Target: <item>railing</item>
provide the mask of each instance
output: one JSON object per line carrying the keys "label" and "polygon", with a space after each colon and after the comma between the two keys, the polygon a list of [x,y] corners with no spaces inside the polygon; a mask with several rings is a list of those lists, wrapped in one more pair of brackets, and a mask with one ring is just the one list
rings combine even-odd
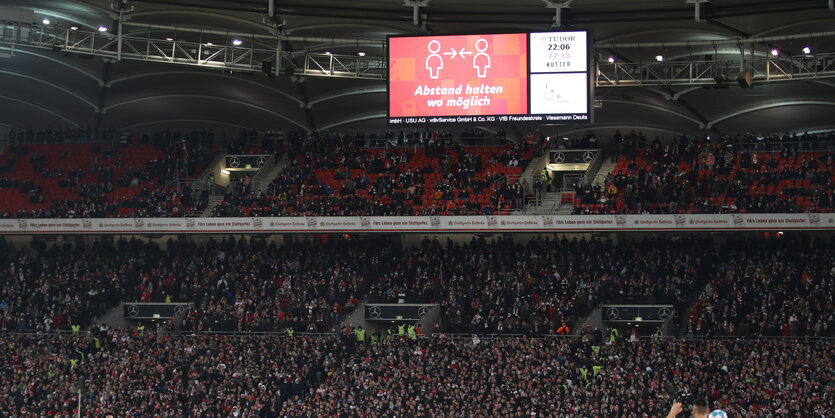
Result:
{"label": "railing", "polygon": [[[282,50],[282,41],[306,42],[307,38],[282,35],[218,33],[210,30],[135,23],[120,17],[116,24],[128,30],[112,28],[103,32],[82,28],[70,28],[26,22],[0,21],[0,42],[15,47],[19,45],[115,59],[126,59],[259,73],[264,71],[263,62],[273,63],[268,72],[273,75],[286,74],[299,83],[307,76],[335,77],[386,80],[387,62],[383,56],[305,52]],[[754,43],[784,39],[831,39],[833,31],[770,37],[712,41],[702,47],[714,46],[713,54],[692,54],[692,48],[700,42],[685,42],[677,47],[689,47],[691,56],[677,60],[634,62],[598,62],[594,74],[595,86],[676,85],[716,85],[735,81],[738,74],[748,71],[753,82],[760,83],[835,77],[835,53],[819,53],[791,56],[771,56],[766,48],[758,50]],[[659,44],[595,44],[593,56],[603,55],[607,51],[640,48],[634,55],[648,57],[662,50],[676,47],[676,41]],[[353,39],[347,42],[379,44],[385,52],[384,40]],[[310,38],[310,41],[330,43],[346,41],[329,38]],[[258,39],[258,44],[248,41],[236,44],[228,39],[235,36],[248,40]],[[720,56],[716,47],[725,48]],[[704,55],[713,55],[705,60]]]}
{"label": "railing", "polygon": [[[386,61],[380,57],[323,53],[312,53],[284,51],[279,47],[255,47],[253,43],[227,44],[228,32],[221,35],[209,31],[122,22],[117,24],[130,28],[130,33],[118,34],[117,28],[102,32],[81,28],[71,28],[11,21],[0,21],[0,43],[9,45],[51,49],[72,53],[117,59],[126,59],[259,73],[264,70],[263,62],[271,62],[270,74],[275,75],[284,72],[298,78],[308,76],[341,77],[384,80],[386,72]],[[248,34],[241,35],[242,39],[261,38],[263,42],[279,45],[283,37]],[[297,64],[296,55],[302,56],[301,64]],[[175,38],[168,35],[177,32]]]}
{"label": "railing", "polygon": [[584,176],[584,185],[593,185],[599,184],[602,188],[605,183],[605,180],[609,173],[600,173],[593,176],[591,176],[587,178]]}
{"label": "railing", "polygon": [[576,206],[576,192],[573,190],[561,190],[560,192],[560,196],[558,208],[562,208],[563,203],[562,199],[564,194],[570,194],[571,196],[571,200],[570,204],[572,209]]}
{"label": "railing", "polygon": [[603,153],[600,149],[594,154],[594,158],[587,168],[582,180],[584,185],[588,185],[594,178],[597,174],[599,170],[602,165],[604,159],[602,155]]}
{"label": "railing", "polygon": [[598,62],[595,82],[597,86],[637,86],[670,85],[713,86],[736,82],[737,76],[744,72],[749,73],[752,81],[758,83],[835,77],[835,53],[817,53],[813,55],[787,56],[771,56],[740,59],[739,55],[731,59],[701,60],[696,59],[635,62]]}
{"label": "railing", "polygon": [[273,180],[267,177],[271,172],[278,162],[274,155],[270,155],[264,165],[260,167],[256,174],[252,178],[252,191],[262,190],[265,194],[266,192],[265,184],[269,185],[268,184]]}
{"label": "railing", "polygon": [[[176,178],[167,182],[164,187],[167,188],[172,187],[176,187],[176,192],[181,194],[183,187],[187,186],[191,187],[195,183],[195,179],[186,179]],[[192,187],[192,192],[194,189]]]}
{"label": "railing", "polygon": [[574,190],[576,186],[584,184],[584,174],[567,174],[562,177],[563,182],[562,186],[562,190]]}
{"label": "railing", "polygon": [[780,142],[763,140],[765,141],[759,142],[731,143],[733,150],[740,152],[782,152],[785,147],[796,147],[797,152],[831,152],[835,151],[835,142],[821,142],[815,143],[809,142]]}

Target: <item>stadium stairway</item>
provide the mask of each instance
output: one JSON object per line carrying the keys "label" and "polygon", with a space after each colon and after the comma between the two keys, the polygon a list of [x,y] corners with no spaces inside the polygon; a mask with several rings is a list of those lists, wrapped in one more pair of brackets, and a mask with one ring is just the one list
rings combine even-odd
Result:
{"label": "stadium stairway", "polygon": [[592,311],[590,315],[585,318],[576,320],[570,324],[571,330],[571,335],[580,335],[583,330],[588,326],[602,330],[606,330],[606,327],[602,319],[602,308],[598,307]]}
{"label": "stadium stairway", "polygon": [[219,152],[215,157],[206,167],[200,175],[194,179],[193,184],[196,184],[198,186],[193,187],[193,192],[196,193],[198,188],[203,189],[207,187],[209,175],[214,172],[216,177],[218,176],[220,168],[221,162],[222,164],[225,160],[226,153]]}
{"label": "stadium stairway", "polygon": [[271,169],[262,176],[260,176],[261,172],[256,175],[259,178],[254,178],[253,183],[254,185],[253,190],[262,189],[266,193],[270,192],[267,189],[269,185],[282,171],[288,162],[287,152],[284,152],[281,158],[273,165]]}
{"label": "stadium stairway", "polygon": [[688,331],[690,324],[691,316],[697,308],[697,304],[702,295],[709,290],[713,291],[707,287],[711,284],[707,283],[699,292],[694,293],[686,306],[688,306],[681,313],[679,320],[679,331],[677,337],[683,338],[688,336]]}
{"label": "stadium stairway", "polygon": [[525,214],[532,215],[544,215],[555,214],[560,208],[560,203],[562,196],[562,192],[558,191],[552,192],[544,192],[541,203],[540,205],[530,205],[525,209]]}
{"label": "stadium stairway", "polygon": [[[533,191],[532,187],[535,180],[538,177],[541,170],[547,162],[547,153],[542,156],[532,158],[518,180],[519,182],[526,181],[528,185],[528,201],[532,201],[533,195],[532,196]],[[510,215],[518,215],[531,214],[531,211],[537,207],[529,205],[523,209],[515,209]]]}
{"label": "stadium stairway", "polygon": [[[222,203],[225,197],[225,193],[220,194],[214,194],[209,196],[208,199],[207,205],[203,212],[201,213],[200,217],[211,217],[213,213],[213,209],[218,205]],[[226,190],[218,186],[215,187],[216,191],[220,189]]]}
{"label": "stadium stairway", "polygon": [[613,162],[608,157],[602,164],[595,175],[587,178],[593,186],[595,183],[595,181],[599,181],[602,188],[604,186],[603,181],[607,175],[613,171],[617,164],[617,161]]}

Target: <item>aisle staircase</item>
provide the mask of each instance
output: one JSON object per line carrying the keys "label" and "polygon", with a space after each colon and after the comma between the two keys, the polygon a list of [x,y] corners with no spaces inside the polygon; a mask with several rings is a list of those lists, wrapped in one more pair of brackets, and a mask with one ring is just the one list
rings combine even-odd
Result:
{"label": "aisle staircase", "polygon": [[588,177],[587,176],[586,181],[593,185],[597,182],[599,182],[602,188],[604,186],[603,181],[607,175],[613,171],[616,166],[617,162],[612,162],[608,159],[604,162],[602,164],[594,176]]}
{"label": "aisle staircase", "polygon": [[257,176],[253,181],[253,191],[256,191],[260,189],[265,193],[270,193],[268,189],[270,184],[284,168],[288,164],[288,159],[286,151],[279,160],[275,163],[271,169],[262,176]]}
{"label": "aisle staircase", "polygon": [[[221,204],[224,199],[224,193],[216,194],[210,195],[208,199],[208,203],[206,207],[200,216],[203,217],[211,217],[214,209],[217,205]],[[215,186],[216,191],[217,193],[219,189],[226,190],[222,188],[217,186]]]}

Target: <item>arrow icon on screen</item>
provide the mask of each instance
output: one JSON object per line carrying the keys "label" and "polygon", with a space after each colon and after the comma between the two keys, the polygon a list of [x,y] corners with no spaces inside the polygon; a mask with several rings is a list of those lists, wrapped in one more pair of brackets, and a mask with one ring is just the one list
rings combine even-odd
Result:
{"label": "arrow icon on screen", "polygon": [[471,51],[467,51],[465,46],[460,51],[456,51],[454,48],[450,48],[450,52],[445,52],[442,54],[450,56],[451,60],[460,55],[462,59],[466,59],[466,55],[471,55],[472,53]]}

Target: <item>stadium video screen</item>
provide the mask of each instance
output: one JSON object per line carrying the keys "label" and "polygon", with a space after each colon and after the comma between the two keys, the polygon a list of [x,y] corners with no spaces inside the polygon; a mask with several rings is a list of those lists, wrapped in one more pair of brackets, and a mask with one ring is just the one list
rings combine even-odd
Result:
{"label": "stadium video screen", "polygon": [[497,34],[433,36],[388,37],[388,122],[392,125],[471,123],[587,123],[591,121],[591,81],[589,75],[589,38],[586,31],[513,33]]}

